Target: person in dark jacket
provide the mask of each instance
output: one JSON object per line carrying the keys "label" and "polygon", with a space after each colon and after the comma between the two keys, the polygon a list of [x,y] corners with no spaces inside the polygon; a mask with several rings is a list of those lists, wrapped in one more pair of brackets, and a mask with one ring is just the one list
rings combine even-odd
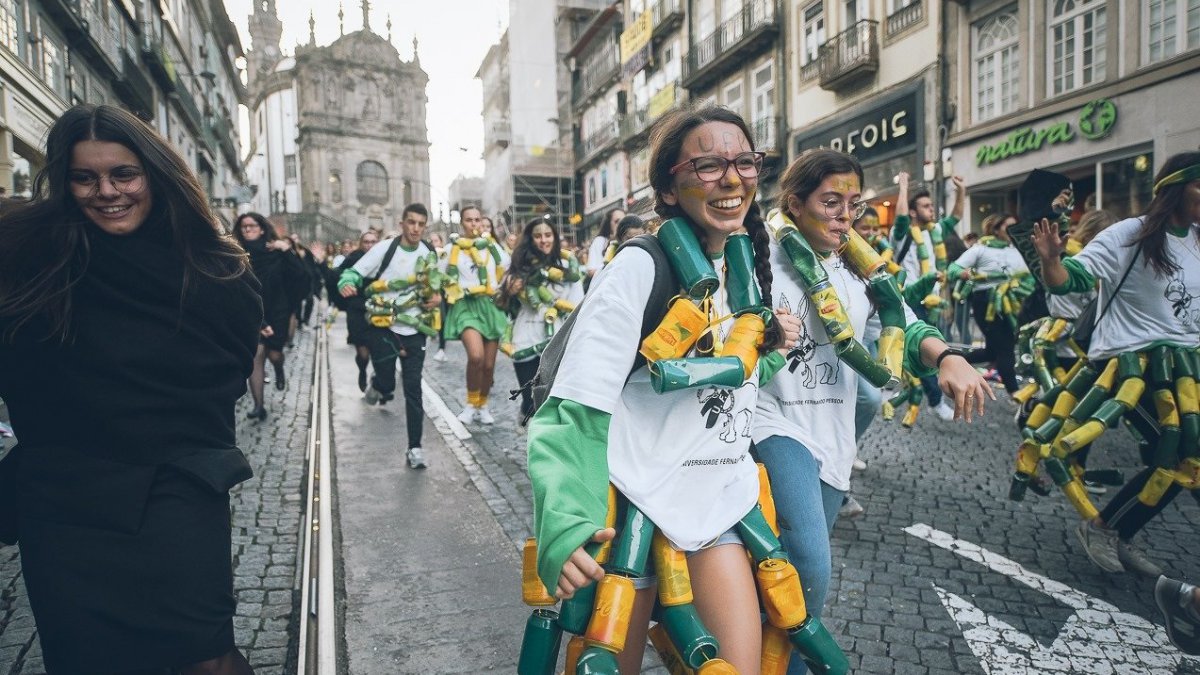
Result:
{"label": "person in dark jacket", "polygon": [[234,407],[250,372],[262,318],[258,287],[244,250],[222,233],[197,179],[179,153],[153,129],[125,110],[105,105],[79,105],[64,112],[47,136],[45,168],[37,175],[33,200],[5,211],[0,228],[0,391],[21,442],[0,463],[0,535],[19,540],[22,570],[47,672],[103,674],[138,672],[253,674],[235,645],[229,489],[253,475],[236,442]]}
{"label": "person in dark jacket", "polygon": [[255,407],[246,415],[252,419],[264,420],[267,414],[263,398],[266,359],[273,365],[276,389],[283,390],[286,386],[284,349],[289,333],[289,326],[297,302],[291,291],[299,279],[306,279],[302,261],[292,252],[292,242],[277,236],[273,227],[262,215],[252,212],[238,216],[234,233],[237,240],[248,252],[254,275],[260,280],[265,324],[262,339],[255,356],[253,372],[250,378],[250,388]]}
{"label": "person in dark jacket", "polygon": [[347,255],[335,269],[334,291],[328,294],[346,314],[347,334],[347,343],[355,347],[355,360],[358,370],[358,388],[365,392],[368,383],[367,367],[370,362],[369,335],[370,326],[366,317],[365,299],[360,294],[344,297],[336,292],[336,280],[345,270],[354,266],[379,240],[379,236],[374,230],[369,230],[360,236],[358,248]]}

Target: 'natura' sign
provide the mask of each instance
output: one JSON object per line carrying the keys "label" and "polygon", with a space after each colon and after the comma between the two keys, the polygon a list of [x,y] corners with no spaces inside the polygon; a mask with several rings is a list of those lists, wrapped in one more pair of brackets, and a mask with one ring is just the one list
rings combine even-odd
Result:
{"label": "'natura' sign", "polygon": [[1005,139],[994,145],[982,145],[976,153],[976,164],[980,167],[1053,145],[1070,142],[1075,139],[1077,134],[1089,140],[1099,140],[1109,135],[1117,120],[1117,110],[1115,105],[1107,99],[1098,99],[1090,102],[1081,109],[1078,116],[1077,129],[1068,121],[1057,121],[1038,128],[1028,126],[1014,130]]}

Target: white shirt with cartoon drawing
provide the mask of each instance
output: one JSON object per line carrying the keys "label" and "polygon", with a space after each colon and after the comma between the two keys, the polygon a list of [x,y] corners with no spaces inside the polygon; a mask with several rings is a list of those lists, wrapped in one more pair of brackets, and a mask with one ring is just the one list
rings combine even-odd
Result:
{"label": "white shirt with cartoon drawing", "polygon": [[[1177,346],[1194,347],[1200,344],[1200,243],[1197,236],[1199,225],[1193,224],[1183,237],[1167,233],[1166,250],[1179,269],[1165,277],[1158,276],[1142,252],[1129,268],[1138,246],[1133,245],[1141,226],[1141,218],[1130,218],[1117,223],[1101,232],[1073,258],[1099,281],[1097,320],[1087,356],[1092,359],[1108,358],[1122,352],[1141,350],[1155,343],[1167,342]],[[1118,285],[1117,296],[1109,306],[1109,300]],[[1128,268],[1129,273],[1123,285],[1119,283]],[[1099,316],[1107,304],[1107,312]]]}
{"label": "white shirt with cartoon drawing", "polygon": [[[820,466],[820,479],[838,490],[849,490],[851,467],[857,451],[854,416],[859,375],[839,359],[824,327],[787,256],[776,243],[771,242],[772,292],[775,307],[786,309],[801,319],[803,325],[797,347],[789,352],[786,365],[759,393],[753,435],[756,443],[776,435],[794,438],[808,449]],[[865,281],[849,270],[839,256],[831,256],[822,263],[847,312],[856,337],[859,341],[878,336],[878,327],[868,335],[868,319],[874,314]],[[906,304],[905,311],[908,323],[916,319]]]}
{"label": "white shirt with cartoon drawing", "polygon": [[[642,366],[626,380],[641,342],[641,322],[654,280],[654,260],[642,249],[627,249],[598,273],[579,312],[550,395],[611,414],[608,439],[608,462],[611,482],[658,526],[675,547],[695,551],[739,522],[758,501],[758,471],[749,453],[752,420],[758,389],[756,372],[738,389],[708,387],[656,394],[651,386],[648,368]],[[716,294],[717,316],[727,316],[728,307],[723,286]],[[719,278],[724,278],[724,259],[714,261]],[[731,318],[718,327],[724,336],[732,327]]]}

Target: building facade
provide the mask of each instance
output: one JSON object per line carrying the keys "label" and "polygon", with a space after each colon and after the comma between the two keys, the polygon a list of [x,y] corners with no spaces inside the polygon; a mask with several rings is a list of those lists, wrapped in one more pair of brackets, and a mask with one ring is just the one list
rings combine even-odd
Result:
{"label": "building facade", "polygon": [[249,58],[253,71],[250,86],[254,93],[250,112],[253,143],[247,158],[247,172],[257,187],[251,204],[306,240],[342,239],[371,227],[390,228],[399,220],[404,206],[415,201],[430,205],[429,150],[426,114],[428,76],[420,66],[417,41],[414,37],[412,60],[404,61],[389,40],[370,30],[369,3],[362,3],[363,29],[342,36],[326,47],[315,44],[314,18],[310,18],[309,43],[297,47],[294,57],[284,57],[278,48],[278,21],[273,0],[257,3],[250,24],[254,49]]}
{"label": "building facade", "polygon": [[45,135],[53,121],[70,106],[81,103],[114,104],[130,109],[149,121],[185,157],[206,190],[217,213],[228,222],[245,187],[241,172],[240,141],[235,120],[246,95],[237,61],[243,56],[240,41],[221,0],[104,0],[70,3],[47,0],[8,0],[0,5],[0,185],[8,195],[30,196],[33,176],[43,167]]}
{"label": "building facade", "polygon": [[949,140],[954,170],[970,180],[969,211],[975,224],[991,212],[1017,212],[1016,189],[1031,170],[1041,168],[1065,174],[1073,180],[1077,208],[1100,207],[1122,218],[1143,213],[1151,197],[1153,175],[1170,154],[1200,148],[1200,121],[1192,107],[1200,90],[1200,2],[1163,0],[1018,0],[966,3],[953,26],[950,50],[963,56],[952,63],[951,95],[959,112]]}

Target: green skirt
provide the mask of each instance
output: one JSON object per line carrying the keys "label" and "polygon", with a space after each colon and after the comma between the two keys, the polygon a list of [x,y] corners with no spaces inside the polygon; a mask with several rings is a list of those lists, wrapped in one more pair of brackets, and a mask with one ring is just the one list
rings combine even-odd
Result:
{"label": "green skirt", "polygon": [[501,339],[508,324],[508,316],[495,305],[491,297],[483,295],[465,296],[449,308],[444,327],[444,334],[447,339],[458,340],[465,329],[471,328],[477,330],[487,342]]}

